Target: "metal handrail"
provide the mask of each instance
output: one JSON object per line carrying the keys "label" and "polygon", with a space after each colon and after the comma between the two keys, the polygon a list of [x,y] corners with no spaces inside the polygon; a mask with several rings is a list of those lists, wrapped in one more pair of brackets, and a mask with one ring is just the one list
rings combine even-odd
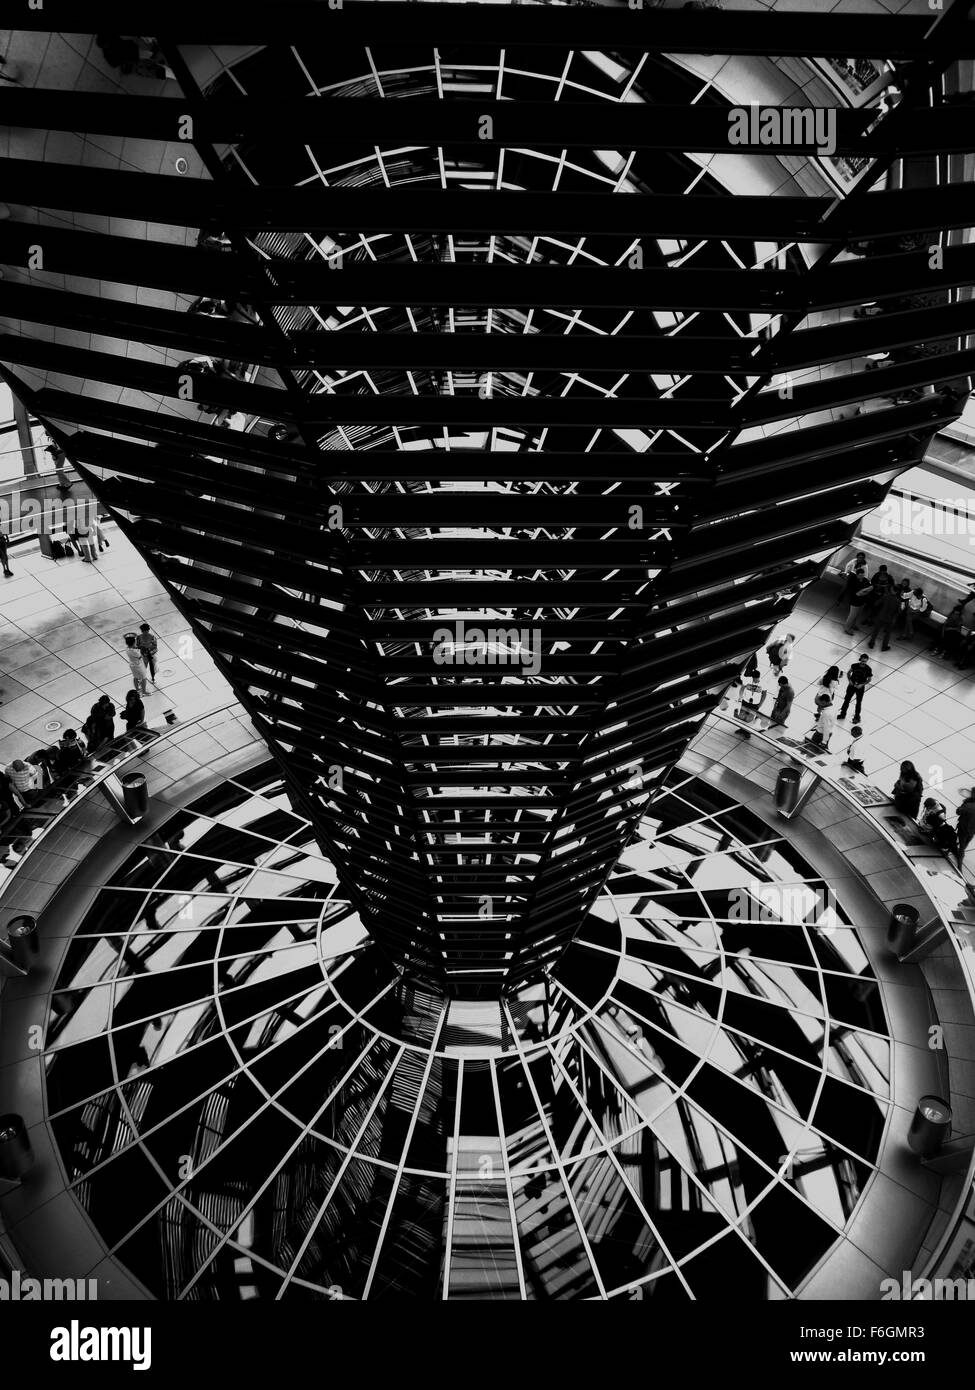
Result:
{"label": "metal handrail", "polygon": [[[139,742],[132,748],[119,751],[119,756],[107,764],[96,754],[95,761],[101,764],[97,770],[79,773],[64,785],[65,794],[72,786],[77,789],[76,794],[67,799],[61,809],[50,816],[31,837],[22,854],[0,881],[0,908],[11,884],[37,847],[42,845],[50,831],[61,824],[70,812],[82,804],[91,793],[101,787],[124,766],[158,747],[161,742],[174,739],[190,730],[201,720],[237,706],[237,701],[230,699],[223,704],[167,729],[143,731],[152,734],[152,738]],[[56,782],[48,790],[56,795],[62,790]],[[34,808],[28,804],[22,814],[29,816]],[[9,839],[5,828],[0,834],[0,840]],[[13,835],[13,839],[26,838]]]}
{"label": "metal handrail", "polygon": [[[955,930],[957,923],[945,914],[940,903],[934,898],[917,873],[913,862],[897,839],[844,787],[821,768],[815,765],[797,749],[783,748],[779,742],[762,731],[749,726],[747,731],[752,739],[757,739],[779,755],[786,757],[812,774],[817,783],[822,782],[848,802],[855,811],[869,820],[879,838],[892,848],[917,882],[919,892],[929,901],[958,959],[959,966],[968,984],[970,1001],[975,1012],[975,970],[969,970],[964,958],[966,951]],[[933,1274],[966,1214],[966,1209],[975,1188],[975,1149],[973,1151],[958,1200],[942,1235],[924,1266],[925,1274],[917,1277],[929,1277]],[[739,730],[744,726],[727,713],[715,710],[703,724],[702,732],[711,726],[711,721],[720,721]],[[692,753],[695,745],[692,741],[687,751]]]}

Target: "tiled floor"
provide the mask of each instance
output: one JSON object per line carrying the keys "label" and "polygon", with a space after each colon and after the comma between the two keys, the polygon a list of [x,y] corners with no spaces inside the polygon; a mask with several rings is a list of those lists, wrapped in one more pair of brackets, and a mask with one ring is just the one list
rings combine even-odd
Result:
{"label": "tiled floor", "polygon": [[[792,616],[776,630],[777,637],[790,630],[797,638],[788,672],[797,695],[786,733],[798,738],[811,728],[815,714],[814,689],[830,664],[838,664],[844,677],[839,688],[840,702],[846,687],[845,672],[862,652],[867,654],[875,676],[864,698],[862,721],[867,779],[888,791],[894,785],[902,759],[914,761],[928,791],[954,809],[975,783],[975,667],[959,672],[950,661],[930,655],[931,637],[924,633],[911,640],[894,639],[890,651],[868,650],[869,631],[848,637],[843,626],[847,610],[837,602],[839,590],[835,581],[823,581],[809,588]],[[837,723],[830,745],[829,769],[839,766],[849,743],[853,705],[845,720]],[[771,691],[775,684],[764,655],[758,655],[764,685]]]}
{"label": "tiled floor", "polygon": [[93,565],[76,558],[55,563],[35,551],[13,550],[10,563],[15,577],[0,582],[0,765],[57,740],[65,727],[80,727],[98,696],[106,692],[120,708],[132,684],[122,635],[148,621],[160,642],[157,675],[161,688],[145,697],[149,726],[163,725],[163,712],[172,709],[183,719],[220,706],[233,696],[229,687],[136,551],[115,528],[109,528],[110,546]]}
{"label": "tiled floor", "polygon": [[[119,705],[131,684],[121,635],[148,620],[158,637],[160,692],[151,691],[146,703],[150,725],[162,724],[163,711],[172,708],[184,719],[216,707],[231,699],[231,690],[132,546],[112,527],[110,548],[91,566],[76,558],[55,563],[36,552],[13,551],[11,562],[15,577],[0,583],[0,765],[57,739],[61,731],[47,725],[80,726],[97,696],[107,692]],[[875,679],[864,700],[863,725],[867,741],[866,763],[869,780],[888,790],[893,785],[901,759],[914,760],[928,788],[955,807],[975,781],[975,669],[964,672],[927,652],[930,639],[896,640],[889,652],[869,651]],[[797,640],[789,671],[797,696],[787,732],[797,737],[811,727],[814,716],[813,690],[829,664],[838,664],[843,672],[867,645],[868,633],[846,636],[835,583],[825,581],[809,588],[793,615],[777,631],[794,631]],[[853,719],[838,723],[830,747],[830,764],[840,767]],[[764,655],[759,657],[764,685],[774,687]]]}

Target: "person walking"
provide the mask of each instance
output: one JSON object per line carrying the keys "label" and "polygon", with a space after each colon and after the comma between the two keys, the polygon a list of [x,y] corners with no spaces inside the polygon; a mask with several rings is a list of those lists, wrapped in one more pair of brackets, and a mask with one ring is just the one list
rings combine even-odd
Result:
{"label": "person walking", "polygon": [[787,633],[784,638],[775,640],[766,647],[766,655],[769,660],[773,675],[778,676],[782,675],[791,658],[792,650],[795,639],[793,634]]}
{"label": "person walking", "polygon": [[773,704],[770,711],[770,726],[785,727],[790,713],[795,696],[795,692],[787,677],[783,675],[778,678],[778,686]]}
{"label": "person walking", "polygon": [[135,690],[129,690],[126,695],[126,702],[121,712],[121,716],[126,725],[127,732],[131,733],[135,728],[146,727],[146,718],[145,707],[139,693]]}
{"label": "person walking", "polygon": [[861,719],[863,698],[866,689],[872,680],[873,674],[866,654],[862,654],[847,672],[847,687],[841,709],[838,716],[840,720],[845,718],[851,702],[855,701],[854,720],[859,724]]}
{"label": "person walking", "polygon": [[961,869],[968,846],[975,837],[975,786],[969,792],[965,801],[959,806],[957,814],[958,863]]}
{"label": "person walking", "polygon": [[125,635],[125,654],[128,660],[133,681],[137,692],[141,694],[147,692],[148,686],[146,679],[146,665],[142,652],[138,646],[135,634],[129,633]]}
{"label": "person walking", "polygon": [[855,630],[869,600],[875,596],[875,589],[873,584],[867,581],[852,593],[849,599],[849,609],[844,627],[844,631],[849,635],[855,635]]}
{"label": "person walking", "polygon": [[895,808],[900,812],[913,818],[919,814],[923,789],[923,782],[912,761],[903,761],[900,766],[900,774],[893,788],[893,797]]}
{"label": "person walking", "polygon": [[148,623],[142,623],[135,643],[139,649],[153,685],[156,685],[156,658],[158,650],[158,642]]}
{"label": "person walking", "polygon": [[98,551],[101,552],[110,548],[110,543],[105,533],[103,519],[96,513],[92,525],[92,531],[97,544]]}
{"label": "person walking", "polygon": [[10,568],[9,563],[9,544],[7,536],[0,530],[0,566],[2,569],[4,577],[9,578],[13,577],[13,573]]}
{"label": "person walking", "polygon": [[890,650],[890,638],[901,613],[901,600],[897,591],[888,589],[882,595],[873,615],[873,627],[868,645],[872,650],[875,646],[878,635],[883,634],[882,652]]}

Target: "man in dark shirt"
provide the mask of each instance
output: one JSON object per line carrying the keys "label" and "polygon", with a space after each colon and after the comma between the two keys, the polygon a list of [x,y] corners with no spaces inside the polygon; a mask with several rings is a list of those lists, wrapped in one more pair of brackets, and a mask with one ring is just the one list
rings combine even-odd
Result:
{"label": "man in dark shirt", "polygon": [[838,716],[839,720],[845,718],[851,701],[855,700],[856,704],[855,713],[855,722],[860,722],[864,692],[871,680],[873,673],[865,654],[862,654],[847,673],[847,687],[842,707]]}
{"label": "man in dark shirt", "polygon": [[890,640],[893,630],[899,619],[902,605],[900,595],[895,590],[887,590],[883,594],[873,616],[873,626],[868,646],[874,648],[878,634],[883,633],[883,651],[890,651]]}

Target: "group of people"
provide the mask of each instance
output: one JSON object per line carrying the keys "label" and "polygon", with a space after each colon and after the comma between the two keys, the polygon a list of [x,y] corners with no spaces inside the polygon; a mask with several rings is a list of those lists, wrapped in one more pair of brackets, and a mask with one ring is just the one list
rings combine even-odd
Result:
{"label": "group of people", "polygon": [[954,859],[961,870],[968,846],[975,837],[975,787],[971,788],[956,812],[956,825],[950,823],[948,810],[944,803],[933,797],[922,799],[924,790],[923,781],[913,762],[905,761],[900,764],[899,774],[893,789],[894,806],[899,812],[916,820],[919,828],[946,857]]}
{"label": "group of people", "polygon": [[[845,751],[843,766],[864,774],[864,732],[860,722],[865,694],[874,677],[867,653],[861,653],[844,674],[836,663],[827,667],[814,690],[815,720],[805,739],[818,750],[827,751],[837,720],[845,719],[852,705],[854,713],[851,741]],[[975,837],[975,787],[957,809],[956,825],[950,824],[947,806],[930,796],[922,802],[925,785],[913,762],[903,761],[891,795],[896,809],[914,819],[936,847],[961,866],[968,846]],[[769,726],[786,727],[796,695],[787,672],[796,640],[792,633],[769,643],[765,650],[771,673],[777,683],[773,703],[769,712]],[[739,679],[740,711],[752,711],[746,717],[751,720],[760,710],[766,695],[756,654],[750,657]],[[839,711],[835,707],[845,678],[845,689]]]}
{"label": "group of people", "polygon": [[[80,517],[73,532],[62,531],[58,537],[52,537],[52,558],[77,556],[87,563],[95,562],[98,553],[110,548],[110,543],[105,533],[101,517],[94,515],[90,522]],[[9,562],[9,538],[0,530],[0,569],[6,579],[14,577]]]}
{"label": "group of people", "polygon": [[[852,731],[854,740],[861,740],[863,731],[860,725],[864,695],[873,678],[873,672],[865,652],[847,669],[845,691],[839,713],[835,707],[843,677],[839,665],[828,666],[815,690],[816,717],[808,736],[810,742],[823,750],[827,750],[837,719],[846,719],[850,705],[854,705],[854,726]],[[778,681],[775,696],[769,715],[771,726],[785,727],[795,699],[795,691],[786,672],[794,646],[794,634],[788,633],[782,638],[774,640],[765,648],[772,676]],[[760,706],[764,699],[757,660],[753,655],[743,673],[743,702],[756,704],[754,695],[749,696],[749,687],[761,690]]]}
{"label": "group of people", "polygon": [[[96,514],[89,522],[80,517],[73,532],[63,532],[56,540],[64,557],[78,555],[85,563],[95,563],[99,553],[111,547],[104,530],[102,520]],[[59,558],[55,552],[54,559]]]}
{"label": "group of people", "polygon": [[141,695],[148,693],[148,682],[156,683],[156,659],[158,651],[158,642],[148,623],[142,623],[138,633],[124,633],[125,654],[128,661],[135,689],[134,693]]}
{"label": "group of people", "polygon": [[103,695],[93,706],[80,732],[69,727],[57,744],[37,750],[26,757],[15,759],[0,772],[0,825],[39,799],[48,787],[77,773],[85,762],[116,738],[116,717],[120,716],[127,733],[146,726],[145,708],[136,691],[130,690],[120,713],[108,695]]}
{"label": "group of people", "polygon": [[80,732],[69,728],[57,744],[12,761],[5,769],[0,769],[0,825],[42,795],[45,789],[75,771],[87,758],[117,738],[116,719],[120,719],[127,734],[147,726],[146,710],[142,697],[148,690],[148,680],[155,684],[158,642],[148,623],[142,623],[138,633],[125,633],[125,651],[128,659],[134,687],[127,692],[121,711],[106,693],[92,705]]}
{"label": "group of people", "polygon": [[930,610],[931,605],[922,588],[907,577],[897,581],[883,563],[872,576],[868,575],[868,562],[865,553],[859,551],[844,569],[844,583],[839,602],[848,608],[844,629],[848,635],[854,635],[858,626],[870,631],[869,647],[874,648],[879,637],[883,640],[882,651],[890,650],[892,637],[910,639],[914,634],[914,624]]}
{"label": "group of people", "polygon": [[953,659],[956,669],[961,670],[975,664],[975,630],[964,623],[965,609],[975,596],[971,595],[956,603],[948,614],[931,650],[933,654]]}

